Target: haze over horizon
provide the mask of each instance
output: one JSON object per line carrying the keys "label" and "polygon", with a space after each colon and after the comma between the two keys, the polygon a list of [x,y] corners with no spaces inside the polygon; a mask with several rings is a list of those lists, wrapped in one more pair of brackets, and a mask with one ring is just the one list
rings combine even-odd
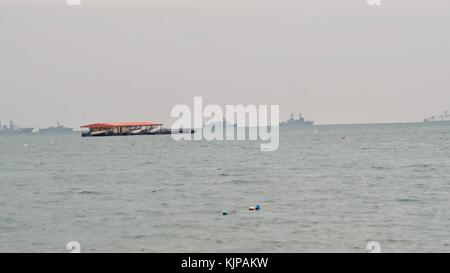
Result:
{"label": "haze over horizon", "polygon": [[427,1],[382,0],[382,6],[369,6],[365,0],[330,1],[326,0],[164,0],[151,1],[137,0],[82,0],[81,6],[68,6],[65,0],[22,1],[3,0],[0,5],[0,121],[5,123],[13,119],[19,126],[47,127],[58,122],[77,129],[81,124],[95,122],[152,120],[171,125],[170,110],[177,104],[193,105],[193,96],[203,96],[205,104],[280,104],[280,120],[286,120],[291,113],[300,113],[319,124],[356,123],[415,122],[450,109],[450,7],[450,1]]}

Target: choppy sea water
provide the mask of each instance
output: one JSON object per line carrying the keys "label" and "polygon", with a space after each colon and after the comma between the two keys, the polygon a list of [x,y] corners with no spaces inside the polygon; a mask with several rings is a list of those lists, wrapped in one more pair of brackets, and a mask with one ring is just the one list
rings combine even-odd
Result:
{"label": "choppy sea water", "polygon": [[[396,124],[389,125],[318,126],[308,129],[280,129],[280,148],[275,152],[260,152],[259,142],[247,141],[188,141],[176,142],[169,136],[151,136],[80,138],[79,133],[55,135],[0,135],[0,252],[68,252],[65,245],[70,241],[79,241],[83,252],[365,252],[368,241],[379,241],[383,252],[450,252],[450,124]],[[261,204],[261,211],[248,211],[249,206]],[[222,210],[227,210],[230,215],[222,216]]]}

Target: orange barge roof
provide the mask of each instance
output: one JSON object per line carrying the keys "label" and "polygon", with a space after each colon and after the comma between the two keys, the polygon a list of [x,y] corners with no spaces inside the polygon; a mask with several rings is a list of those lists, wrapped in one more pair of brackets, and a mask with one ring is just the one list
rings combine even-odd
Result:
{"label": "orange barge roof", "polygon": [[80,128],[105,128],[124,127],[143,126],[153,126],[162,125],[161,123],[147,122],[122,122],[118,123],[97,123],[86,125],[80,126]]}

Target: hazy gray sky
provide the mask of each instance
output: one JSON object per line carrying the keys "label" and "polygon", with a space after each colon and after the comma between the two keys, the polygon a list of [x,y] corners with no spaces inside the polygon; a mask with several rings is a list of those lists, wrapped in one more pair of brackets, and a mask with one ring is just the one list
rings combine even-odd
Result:
{"label": "hazy gray sky", "polygon": [[171,123],[170,110],[176,103],[193,104],[193,96],[203,96],[205,103],[226,104],[280,104],[281,118],[286,119],[291,112],[300,112],[319,123],[343,123],[417,121],[450,108],[450,1],[383,0],[380,7],[369,7],[365,0],[118,0],[82,0],[82,6],[68,6],[65,0],[0,0],[0,121],[14,120],[21,125],[45,127],[59,121],[73,127],[89,122],[147,120]]}

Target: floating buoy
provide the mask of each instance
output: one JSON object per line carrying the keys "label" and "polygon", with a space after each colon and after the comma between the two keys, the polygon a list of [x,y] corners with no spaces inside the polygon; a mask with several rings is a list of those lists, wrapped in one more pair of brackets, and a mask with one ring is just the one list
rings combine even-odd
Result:
{"label": "floating buoy", "polygon": [[261,208],[262,207],[258,204],[255,206],[255,210],[260,210]]}
{"label": "floating buoy", "polygon": [[228,215],[228,212],[224,210],[222,211],[222,215],[225,215],[223,216]]}

